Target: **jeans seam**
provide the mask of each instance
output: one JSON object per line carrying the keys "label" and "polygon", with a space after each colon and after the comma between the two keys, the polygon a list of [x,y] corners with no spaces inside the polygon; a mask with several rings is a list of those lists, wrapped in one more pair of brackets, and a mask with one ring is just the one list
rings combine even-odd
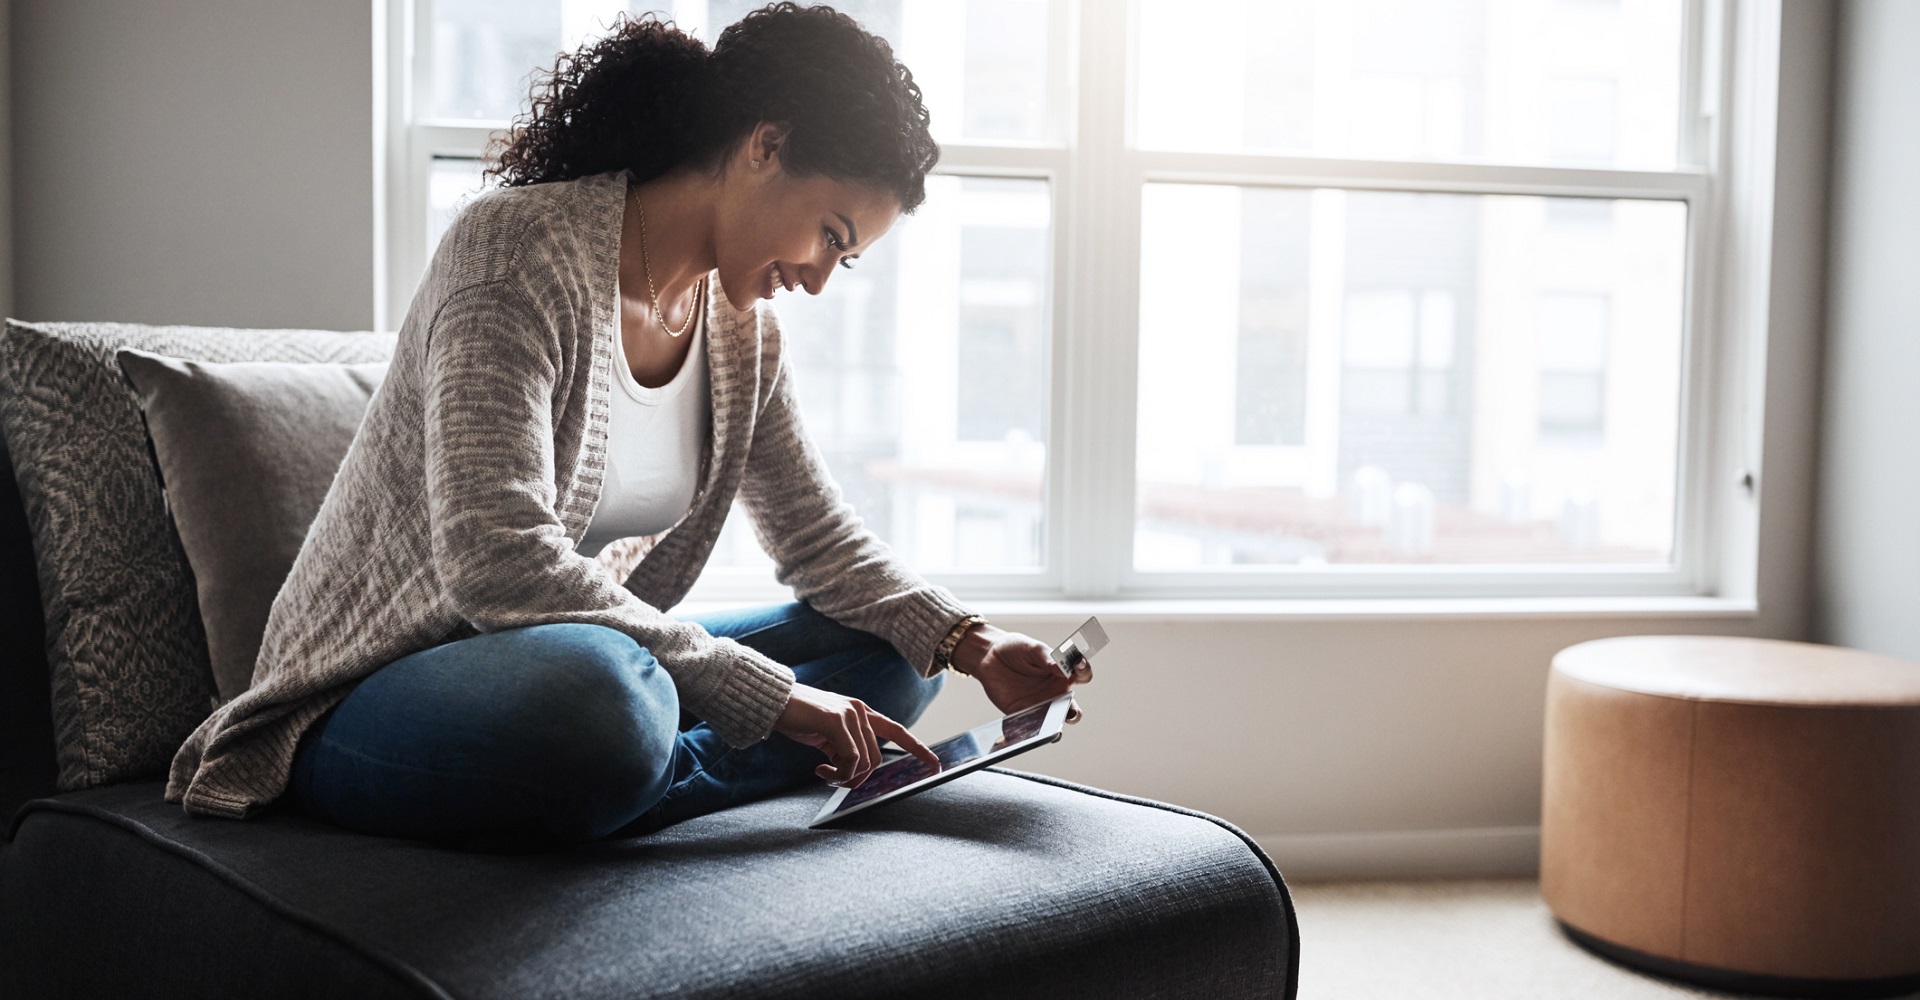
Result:
{"label": "jeans seam", "polygon": [[[685,778],[671,785],[648,811],[658,808],[662,804],[683,796],[697,778],[706,777],[717,782],[721,779],[713,777],[705,765],[696,761],[693,771]],[[739,748],[729,746],[715,761],[716,765],[732,756]]]}

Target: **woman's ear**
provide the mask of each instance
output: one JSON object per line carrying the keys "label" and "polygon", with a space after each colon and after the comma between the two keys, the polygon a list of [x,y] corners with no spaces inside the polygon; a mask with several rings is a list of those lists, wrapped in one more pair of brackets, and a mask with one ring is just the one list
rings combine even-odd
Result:
{"label": "woman's ear", "polygon": [[769,165],[778,161],[778,157],[784,152],[785,141],[790,131],[790,127],[784,123],[770,122],[761,122],[756,127],[749,143],[749,152],[750,164],[754,170],[764,170]]}

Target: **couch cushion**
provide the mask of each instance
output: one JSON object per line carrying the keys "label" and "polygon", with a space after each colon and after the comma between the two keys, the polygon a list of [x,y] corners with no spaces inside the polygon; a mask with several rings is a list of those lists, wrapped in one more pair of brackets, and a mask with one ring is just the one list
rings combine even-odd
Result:
{"label": "couch cushion", "polygon": [[128,981],[113,969],[140,969],[142,995],[288,995],[608,998],[921,997],[1293,997],[1299,939],[1286,889],[1266,857],[1230,824],[1201,814],[996,767],[820,831],[805,828],[827,793],[813,788],[698,818],[646,836],[542,854],[478,854],[349,833],[278,809],[246,822],[187,818],[150,784],[91,790],[30,804],[15,821],[13,842],[0,857],[0,971],[0,994],[31,995],[56,980],[73,994],[111,995]]}
{"label": "couch cushion", "polygon": [[210,710],[214,690],[188,565],[165,508],[134,393],[115,364],[115,350],[130,346],[178,357],[215,361],[383,361],[392,355],[394,335],[275,330],[236,330],[120,324],[27,324],[9,320],[0,339],[0,419],[32,533],[44,615],[61,788],[77,788],[163,773],[178,747]]}
{"label": "couch cushion", "polygon": [[231,700],[248,689],[271,607],[388,368],[385,362],[350,364],[192,361],[126,348],[116,355],[142,407],[173,522],[192,571],[216,690],[222,700]]}

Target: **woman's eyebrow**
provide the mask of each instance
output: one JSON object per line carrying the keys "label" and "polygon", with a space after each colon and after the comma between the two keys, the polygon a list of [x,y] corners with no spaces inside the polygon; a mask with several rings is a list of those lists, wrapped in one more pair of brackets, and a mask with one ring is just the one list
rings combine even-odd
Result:
{"label": "woman's eyebrow", "polygon": [[860,241],[858,237],[856,228],[851,219],[842,213],[836,212],[834,213],[846,227],[848,235],[847,244],[850,246],[858,245]]}

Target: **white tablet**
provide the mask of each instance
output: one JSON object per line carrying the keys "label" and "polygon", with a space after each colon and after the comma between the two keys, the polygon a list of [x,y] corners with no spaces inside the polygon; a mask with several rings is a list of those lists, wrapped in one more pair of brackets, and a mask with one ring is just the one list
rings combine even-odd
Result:
{"label": "white tablet", "polygon": [[911,755],[892,759],[874,768],[859,786],[838,788],[809,825],[816,828],[882,803],[897,800],[936,786],[961,775],[1059,739],[1072,695],[1067,694],[990,722],[930,746],[942,764],[938,769]]}

